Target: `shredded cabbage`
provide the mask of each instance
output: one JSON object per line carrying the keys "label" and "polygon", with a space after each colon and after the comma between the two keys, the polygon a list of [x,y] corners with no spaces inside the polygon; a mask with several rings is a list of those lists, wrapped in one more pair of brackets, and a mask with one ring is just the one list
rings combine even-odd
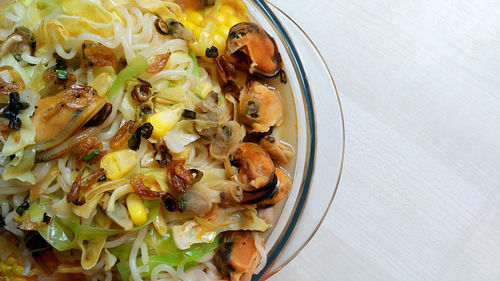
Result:
{"label": "shredded cabbage", "polygon": [[[216,238],[210,243],[200,243],[192,245],[188,248],[183,250],[177,248],[173,240],[170,230],[164,238],[153,229],[151,229],[146,236],[144,240],[147,245],[150,254],[148,263],[149,269],[145,276],[149,276],[155,267],[161,264],[166,264],[175,267],[183,265],[185,270],[197,264],[195,261],[216,249],[218,245],[218,239]],[[128,257],[133,244],[127,243],[121,245],[118,247],[110,249],[110,252],[117,256],[120,260],[117,266],[123,280],[129,280],[130,276],[130,270],[128,266]],[[138,266],[142,265],[141,259],[137,259]]]}
{"label": "shredded cabbage", "polygon": [[16,179],[33,184],[35,183],[35,178],[32,173],[31,170],[34,164],[35,156],[35,129],[30,117],[32,116],[36,105],[40,97],[37,93],[31,90],[25,90],[18,93],[22,102],[27,102],[29,107],[21,111],[18,116],[22,123],[21,128],[17,131],[11,131],[2,149],[2,157],[8,157],[11,155],[16,155],[6,166],[2,174],[3,181],[4,180]]}
{"label": "shredded cabbage", "polygon": [[[212,213],[213,219],[210,220],[196,217],[192,220],[187,221],[181,225],[176,225],[172,226],[173,239],[176,246],[180,249],[186,249],[196,243],[208,243],[213,242],[216,236],[222,232],[232,230],[247,230],[264,231],[268,229],[269,225],[262,219],[257,216],[257,212],[255,208],[240,208],[235,207],[226,209],[216,208]],[[211,215],[206,216],[210,217]]]}

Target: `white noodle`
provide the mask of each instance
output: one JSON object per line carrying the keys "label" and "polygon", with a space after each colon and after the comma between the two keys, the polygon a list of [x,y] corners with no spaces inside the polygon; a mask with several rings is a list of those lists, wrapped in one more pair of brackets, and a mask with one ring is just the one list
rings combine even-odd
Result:
{"label": "white noodle", "polygon": [[149,260],[149,256],[147,246],[145,242],[142,242],[140,246],[141,254],[141,260],[144,265],[147,265]]}
{"label": "white noodle", "polygon": [[137,267],[136,260],[137,262],[137,256],[140,245],[142,243],[145,236],[147,232],[147,228],[142,228],[144,229],[140,230],[132,246],[132,248],[129,257],[129,267],[131,272],[131,276],[132,280],[137,281],[142,280],[141,276],[140,278],[140,273]]}
{"label": "white noodle", "polygon": [[104,247],[105,248],[113,248],[121,245],[125,243],[130,241],[131,239],[137,235],[137,231],[133,231],[135,232],[129,232],[114,240],[105,242]]}

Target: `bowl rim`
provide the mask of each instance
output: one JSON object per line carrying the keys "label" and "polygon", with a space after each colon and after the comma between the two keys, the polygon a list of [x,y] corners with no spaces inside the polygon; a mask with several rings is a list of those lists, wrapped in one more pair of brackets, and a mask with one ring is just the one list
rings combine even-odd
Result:
{"label": "bowl rim", "polygon": [[[288,45],[291,56],[291,60],[295,63],[296,68],[306,104],[307,110],[306,114],[309,120],[310,148],[309,163],[306,163],[307,167],[306,176],[303,182],[305,183],[299,196],[297,206],[289,221],[288,225],[281,237],[273,247],[275,250],[269,253],[266,265],[259,274],[253,276],[252,280],[260,280],[265,275],[264,279],[269,278],[290,263],[304,248],[312,239],[324,221],[331,207],[339,186],[343,169],[343,165],[345,152],[345,128],[342,105],[340,100],[340,96],[332,74],[323,56],[308,34],[288,15],[282,10],[274,4],[266,0],[252,0],[268,19],[273,24],[284,41]],[[317,148],[317,136],[315,112],[311,91],[304,67],[297,51],[287,32],[277,17],[269,6],[271,6],[279,12],[298,28],[308,40],[321,60],[328,73],[334,89],[339,109],[342,132],[341,159],[337,179],[333,193],[327,207],[318,224],[298,250],[277,268],[268,273],[267,271],[274,263],[289,240],[302,216],[302,212],[307,201],[313,178],[315,169]]]}

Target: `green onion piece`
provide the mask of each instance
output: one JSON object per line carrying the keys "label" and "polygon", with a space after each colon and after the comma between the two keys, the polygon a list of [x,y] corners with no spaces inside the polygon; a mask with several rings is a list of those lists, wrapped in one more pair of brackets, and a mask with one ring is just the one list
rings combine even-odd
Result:
{"label": "green onion piece", "polygon": [[65,70],[60,69],[56,69],[55,72],[57,73],[58,79],[62,80],[66,80],[67,78],[67,71]]}
{"label": "green onion piece", "polygon": [[143,72],[147,68],[148,64],[146,59],[143,55],[138,55],[118,74],[116,78],[113,82],[109,92],[107,96],[110,100],[113,96],[125,83],[129,79]]}
{"label": "green onion piece", "polygon": [[28,201],[24,201],[23,203],[16,208],[16,213],[20,216],[21,216],[25,213],[24,212],[28,210],[29,206],[30,206]]}
{"label": "green onion piece", "polygon": [[197,113],[195,111],[187,110],[189,109],[184,109],[182,113],[182,116],[189,119],[196,119]]}
{"label": "green onion piece", "polygon": [[100,154],[100,150],[96,149],[94,150],[88,155],[84,157],[83,156],[83,160],[86,162],[89,162],[91,159]]}
{"label": "green onion piece", "polygon": [[200,77],[198,64],[196,56],[194,53],[195,52],[190,51],[189,54],[192,59],[194,63],[194,66],[192,72],[196,78],[196,87],[194,93],[199,99],[202,99],[199,93],[200,93]]}
{"label": "green onion piece", "polygon": [[17,62],[21,61],[22,57],[21,58],[21,54],[15,54],[14,57]]}

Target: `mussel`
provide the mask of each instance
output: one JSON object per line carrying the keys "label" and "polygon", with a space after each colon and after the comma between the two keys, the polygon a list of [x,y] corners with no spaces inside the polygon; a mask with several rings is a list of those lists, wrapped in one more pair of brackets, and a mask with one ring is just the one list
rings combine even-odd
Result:
{"label": "mussel", "polygon": [[43,98],[38,103],[33,118],[36,134],[36,148],[37,152],[46,151],[62,143],[91,120],[96,120],[95,116],[100,112],[109,114],[108,109],[104,112],[101,111],[106,104],[106,98],[98,95],[92,87],[79,85],[76,84],[56,95]]}
{"label": "mussel", "polygon": [[243,126],[234,121],[229,121],[223,123],[217,127],[217,131],[215,135],[212,139],[209,150],[210,152],[210,156],[214,158],[222,161],[235,152],[243,139],[245,135],[245,130]]}
{"label": "mussel", "polygon": [[280,73],[282,66],[282,60],[275,41],[260,25],[248,22],[243,22],[235,25],[229,30],[228,36],[226,44],[229,53],[234,54],[242,54],[246,57],[249,64],[248,72],[266,78],[272,78],[276,76]]}
{"label": "mussel", "polygon": [[246,87],[240,97],[239,108],[239,114],[242,122],[251,127],[254,132],[268,132],[272,126],[279,126],[283,121],[283,105],[278,91],[267,86],[257,81],[250,81]]}
{"label": "mussel", "polygon": [[275,171],[275,167],[273,162],[268,153],[257,144],[249,142],[242,142],[239,146],[234,155],[234,159],[239,165],[239,169],[238,178],[240,182],[249,186],[248,190],[257,190],[268,184],[272,179]]}
{"label": "mussel", "polygon": [[229,277],[233,280],[249,280],[258,264],[261,258],[259,253],[255,244],[256,243],[254,235],[248,231],[233,231],[222,233],[219,242],[219,244],[214,257],[215,263],[217,268],[222,275]]}

